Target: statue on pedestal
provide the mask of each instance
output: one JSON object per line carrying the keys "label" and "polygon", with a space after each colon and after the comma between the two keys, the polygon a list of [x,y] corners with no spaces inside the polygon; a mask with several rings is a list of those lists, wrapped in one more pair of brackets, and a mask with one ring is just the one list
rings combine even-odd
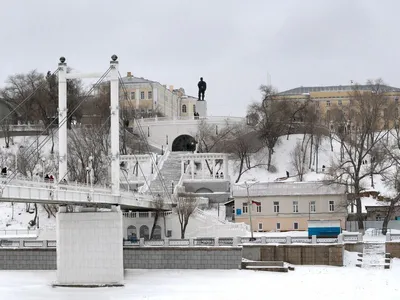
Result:
{"label": "statue on pedestal", "polygon": [[207,86],[206,82],[202,80],[204,79],[201,77],[199,82],[198,83],[198,89],[199,87],[198,96],[198,101],[204,101],[204,97]]}

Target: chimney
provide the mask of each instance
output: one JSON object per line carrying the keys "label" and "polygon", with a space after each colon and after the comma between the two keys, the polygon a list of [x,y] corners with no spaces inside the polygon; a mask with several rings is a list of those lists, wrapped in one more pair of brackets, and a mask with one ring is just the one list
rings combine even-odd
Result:
{"label": "chimney", "polygon": [[174,88],[174,86],[172,85],[170,85],[169,88],[170,91],[172,92]]}
{"label": "chimney", "polygon": [[127,72],[127,77],[132,77],[132,73],[131,72]]}

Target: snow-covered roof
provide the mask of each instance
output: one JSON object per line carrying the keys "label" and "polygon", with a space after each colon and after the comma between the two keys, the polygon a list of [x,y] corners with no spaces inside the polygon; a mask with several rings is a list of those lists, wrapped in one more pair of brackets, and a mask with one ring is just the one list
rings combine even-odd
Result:
{"label": "snow-covered roof", "polygon": [[131,76],[125,76],[127,77],[122,77],[122,79],[123,83],[127,84],[142,83],[151,83],[155,82],[144,78],[142,78]]}
{"label": "snow-covered roof", "polygon": [[[354,89],[354,85],[338,85],[334,86],[315,86],[303,87],[303,86],[284,91],[279,93],[281,95],[291,95],[306,94],[312,92],[333,92],[342,91],[346,92],[353,91]],[[388,92],[399,92],[400,88],[393,87],[385,85],[381,85],[381,89]],[[357,85],[358,89],[367,91],[371,90],[371,85]]]}
{"label": "snow-covered roof", "polygon": [[[302,195],[332,195],[345,194],[346,190],[344,186],[335,184],[329,184],[322,182],[262,182],[252,185],[249,189],[249,195],[253,197],[272,196],[279,196]],[[241,184],[242,185],[233,185],[233,197],[243,197],[247,196],[247,191],[245,185]]]}

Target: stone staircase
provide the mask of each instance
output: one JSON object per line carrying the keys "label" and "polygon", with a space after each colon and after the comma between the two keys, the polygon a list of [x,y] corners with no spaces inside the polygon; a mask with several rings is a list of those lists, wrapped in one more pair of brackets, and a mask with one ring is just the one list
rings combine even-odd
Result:
{"label": "stone staircase", "polygon": [[295,269],[293,266],[282,261],[252,261],[243,259],[241,264],[241,268],[247,270],[262,271],[279,272],[283,272],[294,271]]}
{"label": "stone staircase", "polygon": [[364,243],[363,252],[362,254],[357,254],[360,258],[357,260],[361,263],[356,264],[357,267],[364,268],[373,269],[371,268],[380,269],[390,269],[391,263],[390,254],[386,252],[386,247],[385,243]]}
{"label": "stone staircase", "polygon": [[162,195],[166,193],[166,191],[160,180],[160,176],[162,176],[165,186],[167,189],[168,193],[172,193],[172,180],[174,183],[174,188],[180,180],[181,174],[181,155],[188,152],[170,152],[166,160],[163,164],[159,174],[157,176],[150,184],[150,189],[153,194],[158,194]]}

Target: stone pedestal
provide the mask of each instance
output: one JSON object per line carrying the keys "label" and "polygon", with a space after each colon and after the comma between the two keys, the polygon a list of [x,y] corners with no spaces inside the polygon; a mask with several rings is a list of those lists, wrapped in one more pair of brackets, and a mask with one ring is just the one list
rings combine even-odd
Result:
{"label": "stone pedestal", "polygon": [[199,114],[199,117],[207,117],[207,101],[197,101],[196,104],[196,112],[200,113]]}
{"label": "stone pedestal", "polygon": [[123,262],[123,249],[122,214],[119,207],[113,207],[111,211],[107,212],[87,212],[67,213],[62,207],[57,215],[57,281],[56,285],[65,286],[118,286],[123,284],[124,273]]}

